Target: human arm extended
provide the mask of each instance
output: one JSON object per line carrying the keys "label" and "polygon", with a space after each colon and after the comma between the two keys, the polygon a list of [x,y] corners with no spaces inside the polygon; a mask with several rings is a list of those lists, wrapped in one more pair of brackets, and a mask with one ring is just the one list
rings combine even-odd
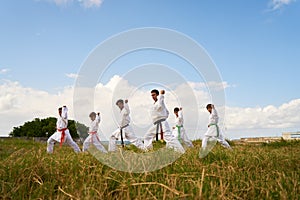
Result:
{"label": "human arm extended", "polygon": [[69,117],[67,116],[68,108],[65,106],[62,107],[62,112],[61,116],[63,119],[67,119]]}
{"label": "human arm extended", "polygon": [[120,127],[127,125],[129,122],[129,117],[130,111],[128,103],[128,100],[125,100],[124,106],[121,112],[121,114]]}
{"label": "human arm extended", "polygon": [[95,119],[98,124],[100,123],[101,119],[100,112],[98,112]]}

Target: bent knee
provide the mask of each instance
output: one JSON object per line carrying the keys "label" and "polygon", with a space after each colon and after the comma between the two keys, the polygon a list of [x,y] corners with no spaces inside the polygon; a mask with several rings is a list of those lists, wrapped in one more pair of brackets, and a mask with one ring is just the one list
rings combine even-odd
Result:
{"label": "bent knee", "polygon": [[53,143],[53,142],[51,138],[48,138],[47,143],[48,144]]}

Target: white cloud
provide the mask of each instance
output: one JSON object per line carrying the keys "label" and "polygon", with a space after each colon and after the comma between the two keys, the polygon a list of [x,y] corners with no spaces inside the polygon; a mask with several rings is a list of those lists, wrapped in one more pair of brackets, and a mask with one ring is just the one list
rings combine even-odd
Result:
{"label": "white cloud", "polygon": [[235,87],[235,85],[230,85],[226,82],[206,82],[208,83],[200,82],[189,82],[189,85],[193,88],[197,89],[198,90],[204,90],[208,88],[209,88],[216,91],[223,90],[230,87]]}
{"label": "white cloud", "polygon": [[78,3],[85,8],[100,7],[103,2],[103,0],[35,0],[38,1],[46,1],[55,3],[58,6],[65,6],[69,4],[71,4],[75,2]]}
{"label": "white cloud", "polygon": [[78,78],[78,74],[73,73],[69,73],[65,75],[69,78],[75,79]]}
{"label": "white cloud", "polygon": [[272,11],[279,10],[283,8],[283,7],[288,5],[296,1],[297,0],[271,0],[269,3],[269,9]]}
{"label": "white cloud", "polygon": [[0,120],[5,123],[0,123],[0,134],[6,134],[10,132],[14,126],[18,126],[22,124],[26,121],[31,120],[36,117],[40,117],[42,118],[52,116],[56,116],[57,107],[64,104],[71,105],[72,101],[72,88],[66,88],[58,94],[49,94],[48,92],[37,90],[30,88],[24,87],[17,82],[5,81],[0,86]]}
{"label": "white cloud", "polygon": [[103,2],[103,0],[78,0],[81,4],[83,7],[87,8],[96,7],[100,7]]}
{"label": "white cloud", "polygon": [[[57,108],[63,105],[68,105],[70,109],[69,117],[74,119],[74,109],[82,109],[81,115],[76,115],[76,119],[88,125],[89,121],[88,115],[92,110],[85,106],[92,104],[92,108],[96,111],[100,111],[102,116],[102,121],[100,127],[102,133],[100,138],[107,140],[110,134],[118,126],[115,122],[118,118],[118,110],[115,105],[115,101],[120,98],[128,98],[132,114],[132,121],[136,134],[141,138],[151,123],[149,108],[152,102],[148,89],[136,88],[127,81],[118,76],[114,76],[107,84],[98,84],[92,90],[96,92],[89,102],[85,98],[86,91],[82,91],[80,98],[75,100],[80,102],[80,108],[73,107],[74,88],[70,87],[65,88],[57,94],[53,94],[43,91],[25,87],[17,82],[7,81],[0,83],[0,118],[1,122],[6,122],[0,124],[0,134],[6,134],[11,131],[13,127],[21,125],[26,121],[31,120],[36,117],[43,118],[57,115]],[[226,107],[226,114],[225,125],[228,137],[238,137],[248,132],[248,136],[255,135],[260,135],[266,129],[280,131],[299,127],[300,119],[300,99],[295,99],[280,106],[252,107],[247,108],[235,107]],[[184,110],[185,120],[185,126],[191,138],[201,138],[206,130],[208,119],[208,114],[204,107],[210,100],[210,96],[206,89],[198,88],[204,83],[189,83],[176,86],[172,92],[166,92],[166,103],[170,112],[169,123],[173,126],[174,116],[172,111],[175,106],[182,106]],[[195,102],[189,92],[190,88],[198,100]]]}
{"label": "white cloud", "polygon": [[0,74],[5,74],[10,71],[10,69],[4,68],[5,69],[0,69]]}
{"label": "white cloud", "polygon": [[246,108],[231,107],[226,108],[226,118],[225,123],[227,128],[232,129],[239,128],[245,129],[249,129],[253,128],[258,129],[270,128],[271,129],[275,128],[279,129],[290,128],[294,128],[299,127],[300,122],[300,118],[299,114],[300,110],[300,99],[296,99],[286,103],[285,103],[277,107],[272,105],[264,107]]}

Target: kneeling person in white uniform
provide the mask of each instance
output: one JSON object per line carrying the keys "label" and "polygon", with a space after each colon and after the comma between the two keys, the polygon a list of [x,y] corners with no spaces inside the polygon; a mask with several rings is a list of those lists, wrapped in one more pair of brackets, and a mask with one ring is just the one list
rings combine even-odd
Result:
{"label": "kneeling person in white uniform", "polygon": [[164,101],[164,97],[165,91],[161,89],[160,96],[158,90],[155,89],[151,91],[151,95],[154,102],[151,108],[151,115],[153,123],[152,127],[150,128],[144,137],[144,141],[145,149],[149,150],[153,148],[152,142],[155,135],[158,141],[158,133],[160,133],[163,137],[163,138],[166,143],[167,147],[172,148],[176,151],[182,153],[186,152],[180,143],[177,138],[172,135],[168,122],[166,121],[169,113],[165,105]]}
{"label": "kneeling person in white uniform", "polygon": [[118,139],[120,135],[122,145],[123,147],[125,146],[124,141],[124,139],[126,139],[132,144],[136,146],[137,148],[142,149],[143,149],[143,144],[141,140],[136,137],[132,128],[130,125],[130,120],[131,122],[130,115],[130,110],[128,104],[128,100],[125,100],[125,104],[124,101],[121,99],[116,102],[116,104],[120,110],[120,116],[119,129],[118,129],[114,132],[112,134],[110,138],[108,151],[115,151],[117,150],[116,143],[117,137]]}
{"label": "kneeling person in white uniform", "polygon": [[100,114],[100,113],[91,112],[89,116],[91,120],[91,123],[89,129],[89,135],[85,140],[83,144],[83,151],[87,151],[90,145],[93,144],[98,150],[102,152],[107,153],[107,151],[103,146],[100,141],[98,134],[97,134],[100,121],[101,121]]}
{"label": "kneeling person in white uniform", "polygon": [[173,127],[173,131],[172,133],[174,137],[178,138],[179,141],[189,147],[193,147],[193,145],[192,143],[187,136],[186,132],[183,125],[184,123],[183,112],[181,107],[180,110],[177,106],[175,109],[174,107],[175,121],[175,127]]}
{"label": "kneeling person in white uniform", "polygon": [[202,149],[205,150],[207,146],[207,143],[210,138],[214,139],[218,139],[217,140],[223,147],[231,149],[231,148],[227,141],[225,140],[223,135],[220,129],[219,130],[218,122],[219,118],[216,110],[214,106],[215,105],[209,104],[206,107],[209,113],[210,113],[209,118],[208,130],[207,131],[204,135],[204,137],[202,141]]}
{"label": "kneeling person in white uniform", "polygon": [[56,125],[57,131],[51,136],[50,137],[47,142],[47,152],[49,153],[53,153],[53,150],[55,142],[59,142],[60,144],[61,147],[64,142],[73,148],[75,152],[80,152],[80,148],[78,146],[74,141],[71,136],[69,131],[67,127],[68,125],[68,116],[67,114],[68,110],[66,106],[64,106],[58,109],[59,115]]}

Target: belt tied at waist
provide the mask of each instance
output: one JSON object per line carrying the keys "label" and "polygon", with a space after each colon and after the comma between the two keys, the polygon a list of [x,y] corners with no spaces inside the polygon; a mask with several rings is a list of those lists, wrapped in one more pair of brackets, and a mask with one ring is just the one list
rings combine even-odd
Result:
{"label": "belt tied at waist", "polygon": [[217,137],[219,137],[219,133],[220,133],[218,124],[216,123],[212,123],[208,125],[209,127],[212,126],[216,126],[217,132]]}
{"label": "belt tied at waist", "polygon": [[57,129],[57,131],[62,132],[61,135],[60,143],[60,147],[61,147],[65,139],[65,131],[69,129],[67,128],[63,128],[61,129]]}
{"label": "belt tied at waist", "polygon": [[156,141],[158,141],[159,127],[161,131],[161,133],[160,131],[161,139],[162,141],[163,139],[163,133],[162,122],[166,120],[167,119],[162,119],[158,120],[153,124],[156,125]]}
{"label": "belt tied at waist", "polygon": [[178,131],[178,140],[181,140],[181,128],[183,128],[183,125],[178,126],[180,125],[176,125],[176,127]]}
{"label": "belt tied at waist", "polygon": [[97,131],[93,131],[88,133],[91,135],[91,141],[93,144],[93,136],[95,135],[99,143],[100,141],[100,140],[97,134]]}
{"label": "belt tied at waist", "polygon": [[120,128],[121,142],[122,147],[125,147],[123,136],[123,129],[129,126],[129,124],[128,124],[126,125],[125,125],[121,127]]}

